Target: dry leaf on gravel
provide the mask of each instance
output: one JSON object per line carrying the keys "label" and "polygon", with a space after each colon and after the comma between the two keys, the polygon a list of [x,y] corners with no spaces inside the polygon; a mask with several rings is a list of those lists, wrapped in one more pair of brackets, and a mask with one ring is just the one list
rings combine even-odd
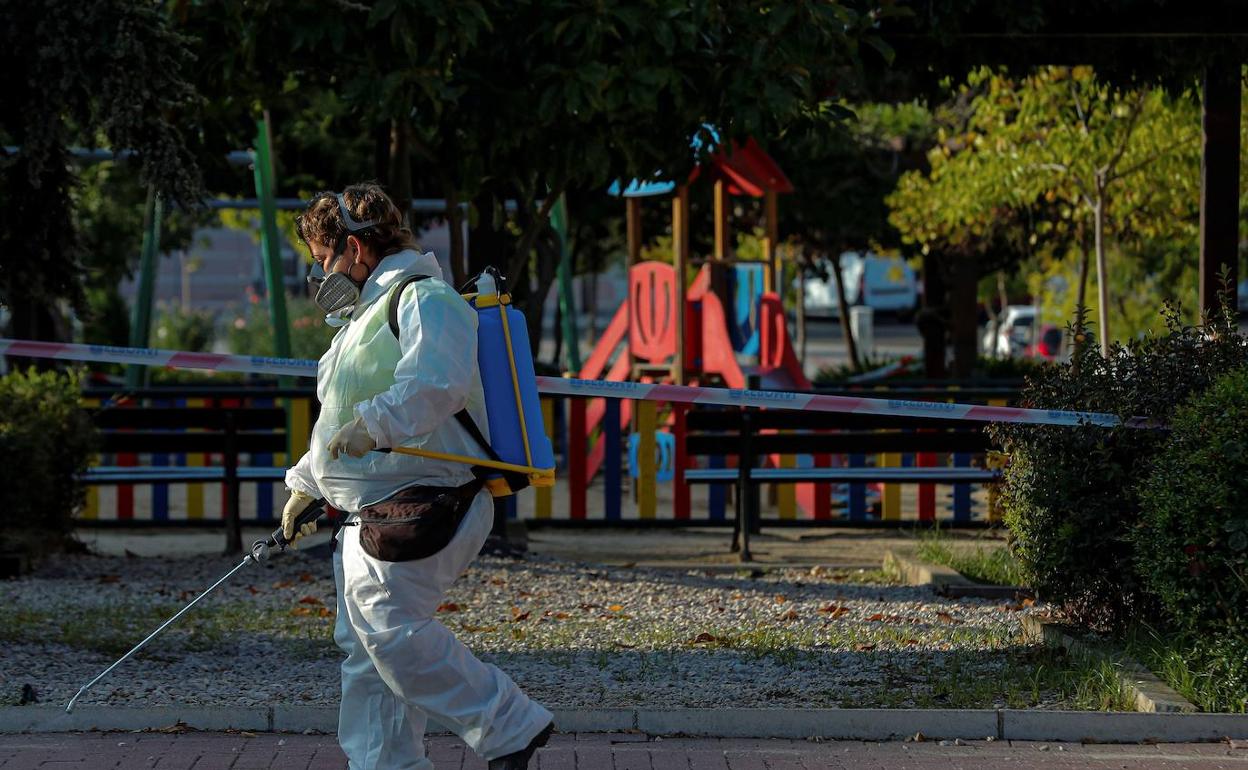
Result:
{"label": "dry leaf on gravel", "polygon": [[795,609],[791,609],[784,613],[780,617],[781,619],[791,621],[798,620],[800,616]]}
{"label": "dry leaf on gravel", "polygon": [[829,604],[819,609],[819,612],[828,614],[830,618],[838,618],[850,613],[850,609],[842,605],[833,604]]}
{"label": "dry leaf on gravel", "polygon": [[881,613],[876,613],[866,618],[867,622],[879,622],[884,620],[884,615]]}
{"label": "dry leaf on gravel", "polygon": [[460,605],[453,602],[444,602],[437,607],[437,612],[457,612],[461,609]]}
{"label": "dry leaf on gravel", "polygon": [[311,573],[307,572],[304,572],[299,574],[299,581],[305,583],[309,583],[314,581],[315,577]]}
{"label": "dry leaf on gravel", "polygon": [[786,596],[782,595],[775,595],[774,600],[775,604],[784,604],[787,600]]}
{"label": "dry leaf on gravel", "polygon": [[873,643],[871,644],[856,644],[854,648],[857,651],[863,652],[867,651],[871,651],[875,649],[877,645]]}
{"label": "dry leaf on gravel", "polygon": [[717,637],[707,632],[702,632],[689,641],[693,644],[712,643],[718,641]]}
{"label": "dry leaf on gravel", "polygon": [[511,610],[512,618],[512,622],[520,622],[529,618],[531,614],[531,611],[521,611],[518,606],[513,606]]}
{"label": "dry leaf on gravel", "polygon": [[942,622],[951,624],[955,622],[953,617],[950,613],[942,611],[938,611],[935,616]]}
{"label": "dry leaf on gravel", "polygon": [[612,604],[607,608],[610,612],[615,613],[621,612],[624,608],[623,605],[617,604]]}
{"label": "dry leaf on gravel", "polygon": [[298,603],[302,604],[311,605],[321,605],[323,604],[322,600],[317,597],[309,595],[306,595],[298,600]]}

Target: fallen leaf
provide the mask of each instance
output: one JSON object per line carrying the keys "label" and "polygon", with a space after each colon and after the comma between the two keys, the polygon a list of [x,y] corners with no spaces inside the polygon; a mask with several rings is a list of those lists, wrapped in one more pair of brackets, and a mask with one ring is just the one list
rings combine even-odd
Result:
{"label": "fallen leaf", "polygon": [[799,615],[796,610],[790,609],[780,617],[784,620],[794,621],[799,619]]}
{"label": "fallen leaf", "polygon": [[323,604],[322,600],[314,596],[308,595],[298,599],[299,604],[316,605],[321,605]]}
{"label": "fallen leaf", "polygon": [[871,651],[876,648],[876,644],[872,643],[873,644],[857,644],[854,649],[857,651]]}
{"label": "fallen leaf", "polygon": [[248,585],[246,588],[250,594],[255,595],[259,593],[258,589],[251,585]]}
{"label": "fallen leaf", "polygon": [[579,609],[586,611],[594,609],[598,609],[599,605],[588,603],[583,603],[579,605]]}
{"label": "fallen leaf", "polygon": [[867,618],[867,622],[878,622],[884,620],[884,615],[881,613],[876,613]]}
{"label": "fallen leaf", "polygon": [[520,622],[530,617],[532,611],[524,611],[522,612],[518,606],[513,606],[511,610],[512,618],[512,622]]}
{"label": "fallen leaf", "polygon": [[120,575],[101,575],[98,580],[99,583],[104,584],[111,584],[118,583],[122,580]]}
{"label": "fallen leaf", "polygon": [[461,610],[460,605],[453,602],[444,602],[438,606],[437,611],[440,612],[457,612]]}
{"label": "fallen leaf", "polygon": [[1035,598],[1027,598],[1022,601],[1023,607],[1030,607],[1034,606],[1035,602]]}
{"label": "fallen leaf", "polygon": [[828,613],[830,618],[838,618],[850,613],[850,609],[842,605],[833,604],[829,604],[819,609],[819,612]]}
{"label": "fallen leaf", "polygon": [[612,604],[607,608],[610,612],[615,613],[621,612],[624,608],[623,605],[617,604]]}
{"label": "fallen leaf", "polygon": [[774,600],[775,604],[784,604],[788,599],[783,595],[775,595]]}
{"label": "fallen leaf", "polygon": [[321,607],[318,611],[318,616],[323,618],[332,617],[335,613],[335,611],[330,609],[327,607]]}
{"label": "fallen leaf", "polygon": [[560,620],[568,619],[571,616],[567,613],[562,611],[554,611],[556,612],[547,611],[544,616],[551,617]]}
{"label": "fallen leaf", "polygon": [[1002,610],[1009,612],[1016,612],[1021,611],[1025,606],[1021,603],[1015,603],[1003,605]]}
{"label": "fallen leaf", "polygon": [[505,585],[505,580],[496,577],[489,580],[490,584],[497,586],[501,586]]}
{"label": "fallen leaf", "polygon": [[937,618],[942,622],[947,623],[953,623],[954,619],[950,613],[942,611],[938,611],[936,614]]}
{"label": "fallen leaf", "polygon": [[472,633],[482,633],[493,632],[497,630],[497,626],[479,626],[471,624],[462,624],[461,628],[466,631]]}
{"label": "fallen leaf", "polygon": [[290,614],[297,616],[309,616],[313,614],[313,610],[309,607],[296,607],[291,610]]}
{"label": "fallen leaf", "polygon": [[271,586],[275,589],[282,589],[292,587],[293,583],[290,581],[280,581],[275,583]]}
{"label": "fallen leaf", "polygon": [[911,638],[905,640],[904,643],[905,645],[910,646],[919,645],[919,640]]}
{"label": "fallen leaf", "polygon": [[528,591],[522,589],[517,591],[517,595],[521,597],[530,597],[534,595],[534,594]]}
{"label": "fallen leaf", "polygon": [[704,643],[710,643],[718,641],[717,637],[707,632],[701,632],[691,640],[691,643],[697,644]]}
{"label": "fallen leaf", "polygon": [[739,593],[736,593],[732,594],[730,598],[735,600],[739,600],[743,598],[743,594],[738,592]]}
{"label": "fallen leaf", "polygon": [[304,572],[299,575],[299,581],[305,583],[309,583],[314,581],[314,577],[310,572]]}

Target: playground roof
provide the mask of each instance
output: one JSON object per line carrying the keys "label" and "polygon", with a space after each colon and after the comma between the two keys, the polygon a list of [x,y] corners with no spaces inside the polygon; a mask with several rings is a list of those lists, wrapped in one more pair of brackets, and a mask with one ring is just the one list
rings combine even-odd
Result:
{"label": "playground roof", "polygon": [[[720,148],[703,164],[693,170],[688,179],[690,183],[699,178],[704,168],[711,180],[722,179],[727,182],[729,194],[762,197],[766,192],[791,193],[794,189],[790,181],[774,160],[751,137],[743,144],[733,141],[730,146]],[[617,179],[608,189],[609,194],[619,197],[644,197],[670,194],[676,186],[675,181],[659,179],[644,180],[634,179],[624,188]]]}

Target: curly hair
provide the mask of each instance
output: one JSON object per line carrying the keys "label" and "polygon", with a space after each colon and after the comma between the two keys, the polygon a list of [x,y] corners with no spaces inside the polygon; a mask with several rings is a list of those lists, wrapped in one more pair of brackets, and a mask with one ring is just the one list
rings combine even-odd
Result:
{"label": "curly hair", "polygon": [[[376,183],[362,183],[349,186],[342,193],[350,216],[359,222],[373,220],[379,223],[357,236],[380,256],[386,256],[416,246],[415,236],[409,228],[404,226],[400,211],[387,194]],[[321,192],[316,194],[296,221],[298,235],[309,248],[314,244],[338,248],[339,242],[348,235],[334,192]]]}

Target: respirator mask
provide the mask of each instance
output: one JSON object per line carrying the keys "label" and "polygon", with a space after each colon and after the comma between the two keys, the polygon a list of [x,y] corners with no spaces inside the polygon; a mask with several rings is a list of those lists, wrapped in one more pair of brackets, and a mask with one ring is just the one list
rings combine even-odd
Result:
{"label": "respirator mask", "polygon": [[[367,236],[379,222],[375,219],[361,222],[354,219],[348,210],[342,193],[335,195],[346,231],[336,244],[328,274],[318,262],[307,277],[308,283],[318,287],[313,302],[328,315],[351,307],[359,301],[360,291],[370,272],[367,266],[362,263],[353,264],[346,273],[333,271],[339,260],[344,258],[348,235]],[[354,274],[358,267],[364,272],[362,278]]]}

